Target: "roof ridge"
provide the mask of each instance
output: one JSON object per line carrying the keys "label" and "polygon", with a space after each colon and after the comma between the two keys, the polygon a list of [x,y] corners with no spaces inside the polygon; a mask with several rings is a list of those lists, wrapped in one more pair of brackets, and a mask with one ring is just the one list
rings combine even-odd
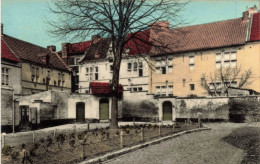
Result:
{"label": "roof ridge", "polygon": [[6,36],[16,40],[20,40],[18,41],[24,42],[31,45],[36,46],[38,47],[46,50],[47,49],[43,47],[29,42],[27,41],[22,40],[8,35],[4,34],[3,37]]}
{"label": "roof ridge", "polygon": [[227,22],[241,19],[242,21],[241,16],[240,18],[236,18],[224,20],[217,21],[205,23],[192,25],[187,26],[183,26],[174,28],[169,29],[172,30],[173,30],[181,28],[191,27],[205,25],[218,23],[223,22]]}

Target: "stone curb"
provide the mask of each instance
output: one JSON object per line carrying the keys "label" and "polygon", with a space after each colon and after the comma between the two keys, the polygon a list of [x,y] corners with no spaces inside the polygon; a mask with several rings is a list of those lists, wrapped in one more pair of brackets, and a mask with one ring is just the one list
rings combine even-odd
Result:
{"label": "stone curb", "polygon": [[147,147],[151,145],[157,144],[163,141],[176,137],[186,134],[190,133],[195,132],[206,130],[211,130],[211,128],[206,127],[204,128],[199,128],[185,131],[174,134],[157,139],[136,145],[129,147],[124,148],[116,151],[107,153],[101,156],[96,157],[89,159],[86,160],[80,163],[81,164],[90,164],[103,162],[105,161],[113,158],[139,149]]}

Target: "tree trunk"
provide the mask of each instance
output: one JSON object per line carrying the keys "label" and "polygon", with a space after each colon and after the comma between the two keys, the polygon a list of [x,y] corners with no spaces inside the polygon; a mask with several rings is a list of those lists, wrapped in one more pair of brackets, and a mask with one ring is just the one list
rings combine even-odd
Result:
{"label": "tree trunk", "polygon": [[112,87],[112,102],[111,115],[110,128],[113,129],[117,129],[118,127],[118,91],[119,79],[120,63],[121,63],[120,56],[120,50],[119,52],[118,50],[116,55],[114,55],[113,70]]}

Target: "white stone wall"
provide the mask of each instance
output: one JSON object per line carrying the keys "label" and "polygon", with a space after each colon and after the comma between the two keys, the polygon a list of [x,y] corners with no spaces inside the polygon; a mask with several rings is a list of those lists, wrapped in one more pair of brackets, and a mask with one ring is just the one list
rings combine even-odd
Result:
{"label": "white stone wall", "polygon": [[[78,94],[72,94],[68,99],[68,118],[71,119],[76,119],[76,103],[81,102],[85,103],[85,118],[88,119],[99,119],[99,100],[105,97],[97,97],[92,95]],[[107,98],[109,99],[109,118],[111,118],[111,98]]]}
{"label": "white stone wall", "polygon": [[15,95],[19,95],[21,92],[22,87],[21,86],[21,70],[20,65],[16,64],[12,64],[8,62],[2,60],[1,63],[1,68],[8,68],[9,70],[9,85],[7,86],[3,86],[2,84],[2,88],[10,89],[14,89],[14,93]]}
{"label": "white stone wall", "polygon": [[[133,57],[123,58],[121,63],[120,74],[120,79],[119,83],[123,85],[124,90],[130,89],[131,87],[133,92],[133,88],[137,88],[137,90],[142,87],[142,91],[148,91],[148,71],[149,67],[146,61],[143,57],[139,56],[140,57]],[[112,78],[112,71],[110,71],[110,67],[113,63],[110,62],[106,59],[102,60],[98,60],[89,62],[79,66],[79,93],[87,93],[85,92],[89,90],[89,83],[92,81],[99,82],[111,82]],[[133,68],[135,62],[140,63],[138,62],[142,62],[142,66],[143,74],[140,78],[139,76],[139,69],[138,67],[136,72]],[[93,76],[91,81],[88,76],[86,76],[86,68],[88,67],[92,67],[93,69]],[[95,78],[95,67],[98,67],[98,80],[94,80]],[[128,71],[128,63],[132,63],[132,67],[131,71]]]}

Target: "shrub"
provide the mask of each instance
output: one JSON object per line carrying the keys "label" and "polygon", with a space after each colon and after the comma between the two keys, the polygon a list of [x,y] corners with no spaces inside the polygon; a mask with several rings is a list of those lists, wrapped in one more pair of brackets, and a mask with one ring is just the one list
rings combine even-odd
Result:
{"label": "shrub", "polygon": [[11,147],[9,145],[5,145],[2,150],[2,153],[5,155],[9,155],[11,150]]}
{"label": "shrub", "polygon": [[232,100],[229,100],[228,105],[229,103],[229,112],[232,114],[246,114],[259,112],[259,109],[260,103],[256,101],[252,100],[242,99],[238,100],[234,99],[230,99]]}
{"label": "shrub", "polygon": [[61,134],[63,133],[59,134],[56,138],[56,141],[61,144],[63,144],[66,138],[65,139],[65,134]]}
{"label": "shrub", "polygon": [[80,133],[79,135],[78,133],[78,138],[79,140],[83,140],[85,136],[85,134],[84,133]]}
{"label": "shrub", "polygon": [[11,152],[11,154],[10,154],[12,159],[17,159],[18,155],[19,157],[19,152],[17,151],[13,151],[15,152]]}

